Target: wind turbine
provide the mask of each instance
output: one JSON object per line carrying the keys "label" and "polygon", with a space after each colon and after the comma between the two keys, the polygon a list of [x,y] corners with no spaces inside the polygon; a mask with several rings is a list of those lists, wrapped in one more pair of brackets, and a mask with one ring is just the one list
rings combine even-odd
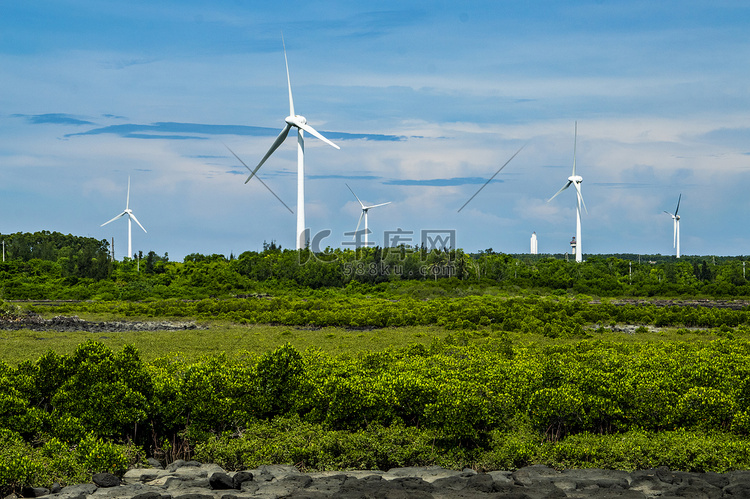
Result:
{"label": "wind turbine", "polygon": [[348,184],[345,184],[349,189],[358,201],[361,206],[362,210],[355,233],[355,239],[356,237],[356,233],[358,230],[363,217],[365,222],[364,242],[364,246],[368,248],[368,236],[369,232],[368,223],[368,211],[373,208],[382,206],[392,203],[388,202],[375,205],[367,206],[361,201]]}
{"label": "wind turbine", "polygon": [[146,229],[142,226],[133,213],[129,206],[130,177],[128,177],[128,187],[126,201],[126,207],[124,211],[110,220],[101,225],[102,226],[106,225],[124,216],[128,215],[128,257],[132,259],[132,221],[135,221],[145,233],[147,233]]}
{"label": "wind turbine", "polygon": [[680,217],[678,214],[679,207],[681,199],[681,193],[678,198],[677,206],[674,214],[670,213],[665,210],[664,212],[671,216],[673,220],[674,230],[674,234],[673,245],[676,249],[676,258],[680,258],[680,234],[679,225]]}
{"label": "wind turbine", "polygon": [[288,84],[290,114],[285,119],[285,126],[263,158],[251,172],[245,183],[249,181],[272,154],[285,140],[293,126],[297,129],[298,174],[297,179],[297,216],[296,249],[303,249],[307,246],[306,235],[304,200],[304,130],[337,149],[341,148],[326,138],[309,125],[305,117],[295,114],[287,58],[284,41],[282,35],[282,42],[284,49],[284,53]]}
{"label": "wind turbine", "polygon": [[581,206],[587,212],[586,206],[581,193],[581,184],[583,180],[581,176],[576,174],[576,157],[577,135],[577,122],[575,122],[574,147],[574,153],[572,175],[568,177],[568,182],[546,202],[549,202],[573,184],[577,194],[577,214],[576,237],[576,254],[575,256],[576,262],[582,262],[582,250],[581,227]]}

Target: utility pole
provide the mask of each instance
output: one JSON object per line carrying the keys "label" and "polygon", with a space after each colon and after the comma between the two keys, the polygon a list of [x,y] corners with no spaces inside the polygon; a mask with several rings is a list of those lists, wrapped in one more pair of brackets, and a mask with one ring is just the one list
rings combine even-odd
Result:
{"label": "utility pole", "polygon": [[115,261],[115,250],[114,241],[114,237],[112,237],[111,240],[111,255],[112,261]]}

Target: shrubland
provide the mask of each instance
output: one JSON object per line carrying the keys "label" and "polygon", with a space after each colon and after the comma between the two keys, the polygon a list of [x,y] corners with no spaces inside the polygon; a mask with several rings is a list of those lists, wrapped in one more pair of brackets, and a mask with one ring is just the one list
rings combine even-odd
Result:
{"label": "shrubland", "polygon": [[[331,343],[296,348],[279,334],[277,344],[252,349],[240,333],[230,348],[212,348],[210,355],[181,355],[177,337],[173,351],[147,357],[127,340],[115,347],[93,338],[60,352],[51,334],[49,350],[35,357],[0,361],[0,485],[5,493],[24,484],[73,483],[97,471],[121,472],[151,456],[166,462],[182,457],[216,462],[228,469],[250,468],[264,463],[292,463],[303,469],[356,469],[435,464],[452,468],[513,469],[538,462],[558,467],[649,468],[663,465],[682,470],[721,471],[750,468],[750,308],[741,299],[750,295],[740,259],[665,259],[643,264],[617,257],[591,257],[583,265],[552,257],[524,258],[484,251],[477,255],[416,249],[329,250],[320,255],[269,248],[235,257],[192,255],[177,263],[150,253],[143,262],[129,260],[87,267],[69,239],[49,237],[65,244],[55,251],[49,242],[45,259],[33,252],[0,264],[0,291],[4,300],[28,299],[34,302],[2,302],[3,319],[12,321],[27,314],[75,314],[92,318],[183,318],[205,322],[204,339],[220,328],[276,328],[301,334],[312,329]],[[423,341],[366,347],[381,328],[422,337]],[[333,331],[357,331],[358,346],[341,349]],[[627,325],[636,332],[614,333]],[[87,268],[105,269],[86,276]]]}

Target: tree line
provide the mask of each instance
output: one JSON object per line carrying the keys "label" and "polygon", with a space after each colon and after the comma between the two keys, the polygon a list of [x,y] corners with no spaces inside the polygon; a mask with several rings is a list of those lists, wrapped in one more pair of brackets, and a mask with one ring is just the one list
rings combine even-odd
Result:
{"label": "tree line", "polygon": [[495,287],[508,290],[531,289],[553,294],[582,293],[599,296],[688,296],[729,297],[750,295],[750,286],[745,269],[745,257],[675,257],[658,255],[591,255],[582,263],[567,261],[564,255],[515,255],[496,253],[491,248],[471,255],[460,249],[432,249],[404,246],[389,248],[327,249],[321,252],[283,249],[274,244],[265,244],[263,251],[246,251],[237,256],[189,254],[180,262],[170,261],[167,253],[161,256],[152,251],[133,259],[111,261],[108,241],[44,231],[33,233],[19,233],[1,236],[7,245],[5,259],[0,265],[0,297],[4,299],[120,299],[229,297],[265,290],[276,291],[291,287],[311,289],[350,287],[354,285],[407,285],[411,283],[430,283],[450,293],[469,287]]}

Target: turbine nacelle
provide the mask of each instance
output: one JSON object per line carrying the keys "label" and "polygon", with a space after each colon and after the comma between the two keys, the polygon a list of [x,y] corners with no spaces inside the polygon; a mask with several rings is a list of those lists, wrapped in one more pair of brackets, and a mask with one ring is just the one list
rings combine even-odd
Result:
{"label": "turbine nacelle", "polygon": [[568,180],[577,184],[580,184],[583,180],[583,178],[579,175],[576,175],[568,177]]}
{"label": "turbine nacelle", "polygon": [[291,125],[296,127],[301,128],[301,125],[306,125],[307,121],[305,117],[303,116],[297,115],[293,115],[295,116],[289,116],[285,118],[285,122]]}

